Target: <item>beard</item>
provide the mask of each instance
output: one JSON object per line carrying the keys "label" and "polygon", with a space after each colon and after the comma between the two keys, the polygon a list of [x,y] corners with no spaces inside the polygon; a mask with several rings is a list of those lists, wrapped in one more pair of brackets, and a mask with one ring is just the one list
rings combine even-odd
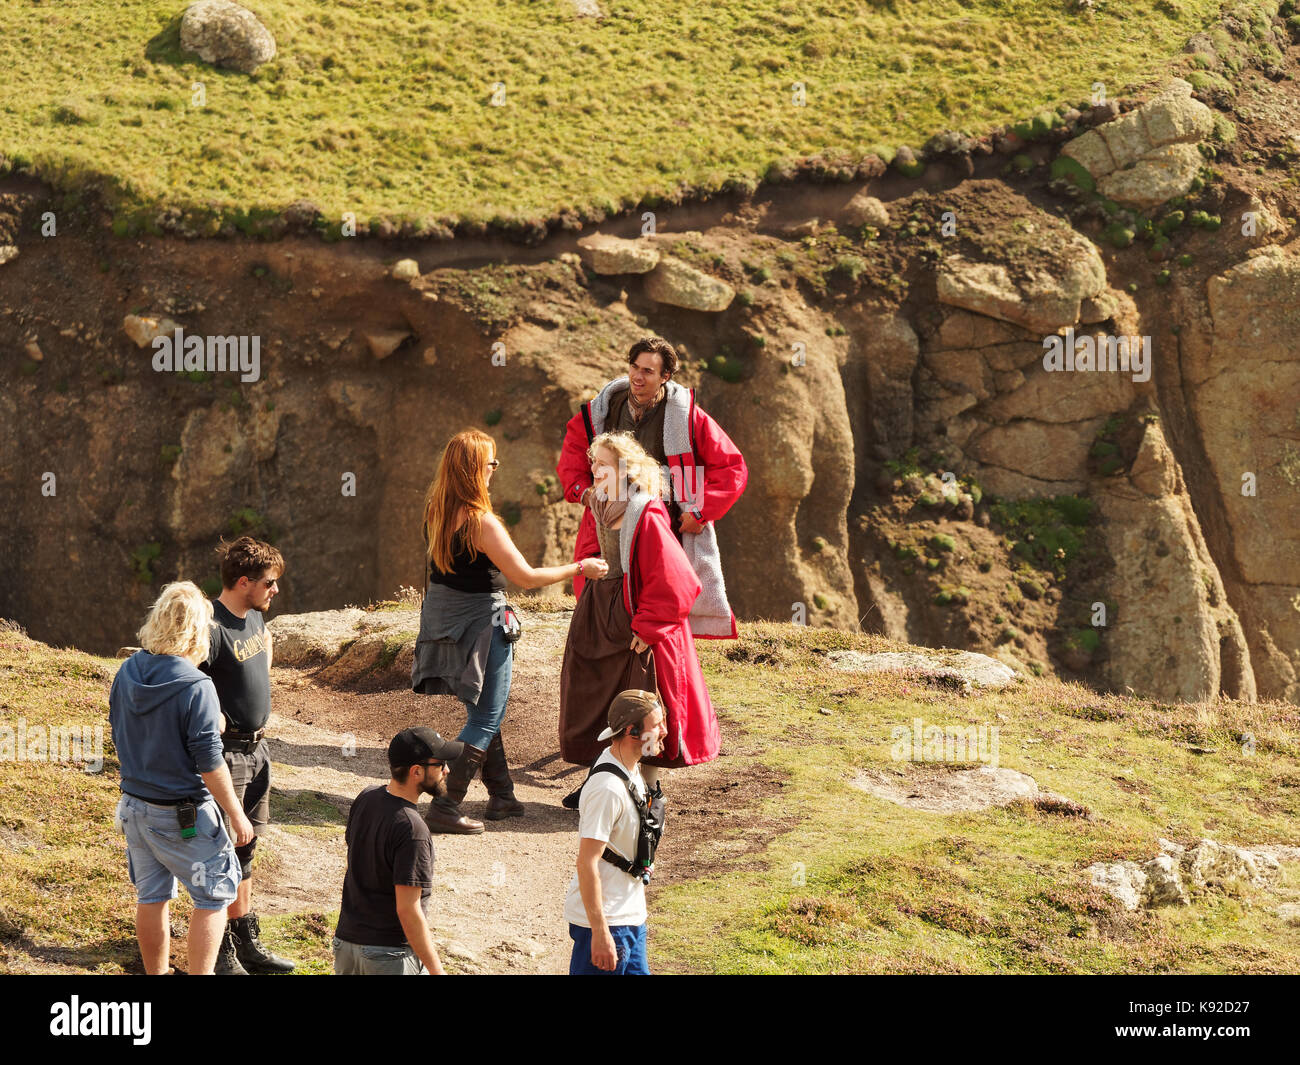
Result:
{"label": "beard", "polygon": [[445,797],[447,790],[445,781],[440,773],[440,779],[433,781],[426,779],[421,783],[421,793],[431,795],[434,799]]}

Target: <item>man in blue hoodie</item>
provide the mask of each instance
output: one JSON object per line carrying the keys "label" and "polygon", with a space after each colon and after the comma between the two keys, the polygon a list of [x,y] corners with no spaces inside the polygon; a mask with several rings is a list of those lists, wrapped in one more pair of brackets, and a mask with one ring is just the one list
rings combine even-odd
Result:
{"label": "man in blue hoodie", "polygon": [[129,877],[137,892],[136,928],[141,955],[148,975],[167,974],[170,962],[170,901],[177,896],[177,877],[184,882],[194,904],[188,935],[188,965],[190,974],[211,974],[225,927],[226,906],[236,898],[241,871],[220,811],[229,815],[236,845],[246,845],[254,831],[236,796],[223,756],[219,702],[212,681],[196,668],[208,656],[212,605],[191,581],[165,585],[137,636],[143,649],[127,659],[119,669],[110,692],[110,728],[120,763],[121,796],[115,815],[115,827],[126,836]]}

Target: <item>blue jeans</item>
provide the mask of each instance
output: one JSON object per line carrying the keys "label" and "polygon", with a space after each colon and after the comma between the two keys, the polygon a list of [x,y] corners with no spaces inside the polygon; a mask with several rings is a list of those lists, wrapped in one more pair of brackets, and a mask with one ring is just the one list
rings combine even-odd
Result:
{"label": "blue jeans", "polygon": [[512,677],[513,646],[504,639],[504,629],[500,626],[493,626],[491,644],[485,670],[483,685],[478,702],[474,704],[466,703],[467,723],[458,736],[458,740],[485,751],[500,728],[505,713]]}
{"label": "blue jeans", "polygon": [[592,964],[591,955],[592,929],[569,923],[569,933],[574,942],[569,971],[569,975],[650,975],[646,953],[647,925],[634,926],[626,925],[609,926],[616,950],[616,967],[612,970],[602,970]]}

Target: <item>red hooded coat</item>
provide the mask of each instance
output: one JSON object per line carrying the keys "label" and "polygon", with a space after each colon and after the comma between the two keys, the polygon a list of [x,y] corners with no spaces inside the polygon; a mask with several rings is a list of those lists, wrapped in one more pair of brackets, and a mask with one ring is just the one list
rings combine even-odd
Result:
{"label": "red hooded coat", "polygon": [[677,767],[704,763],[717,758],[720,745],[719,726],[698,661],[688,615],[702,587],[672,530],[664,503],[655,499],[644,507],[630,544],[631,563],[623,578],[623,594],[634,634],[651,646],[660,698],[664,706],[668,733],[661,756],[644,759],[645,764]]}

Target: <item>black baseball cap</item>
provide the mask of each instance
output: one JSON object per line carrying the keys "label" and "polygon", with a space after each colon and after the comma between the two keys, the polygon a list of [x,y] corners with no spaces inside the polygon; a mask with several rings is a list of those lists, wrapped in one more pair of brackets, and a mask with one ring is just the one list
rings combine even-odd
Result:
{"label": "black baseball cap", "polygon": [[449,762],[454,760],[462,754],[464,747],[462,742],[443,739],[438,732],[426,727],[415,727],[405,729],[397,734],[389,744],[388,757],[390,768],[398,768],[421,764],[431,758]]}

